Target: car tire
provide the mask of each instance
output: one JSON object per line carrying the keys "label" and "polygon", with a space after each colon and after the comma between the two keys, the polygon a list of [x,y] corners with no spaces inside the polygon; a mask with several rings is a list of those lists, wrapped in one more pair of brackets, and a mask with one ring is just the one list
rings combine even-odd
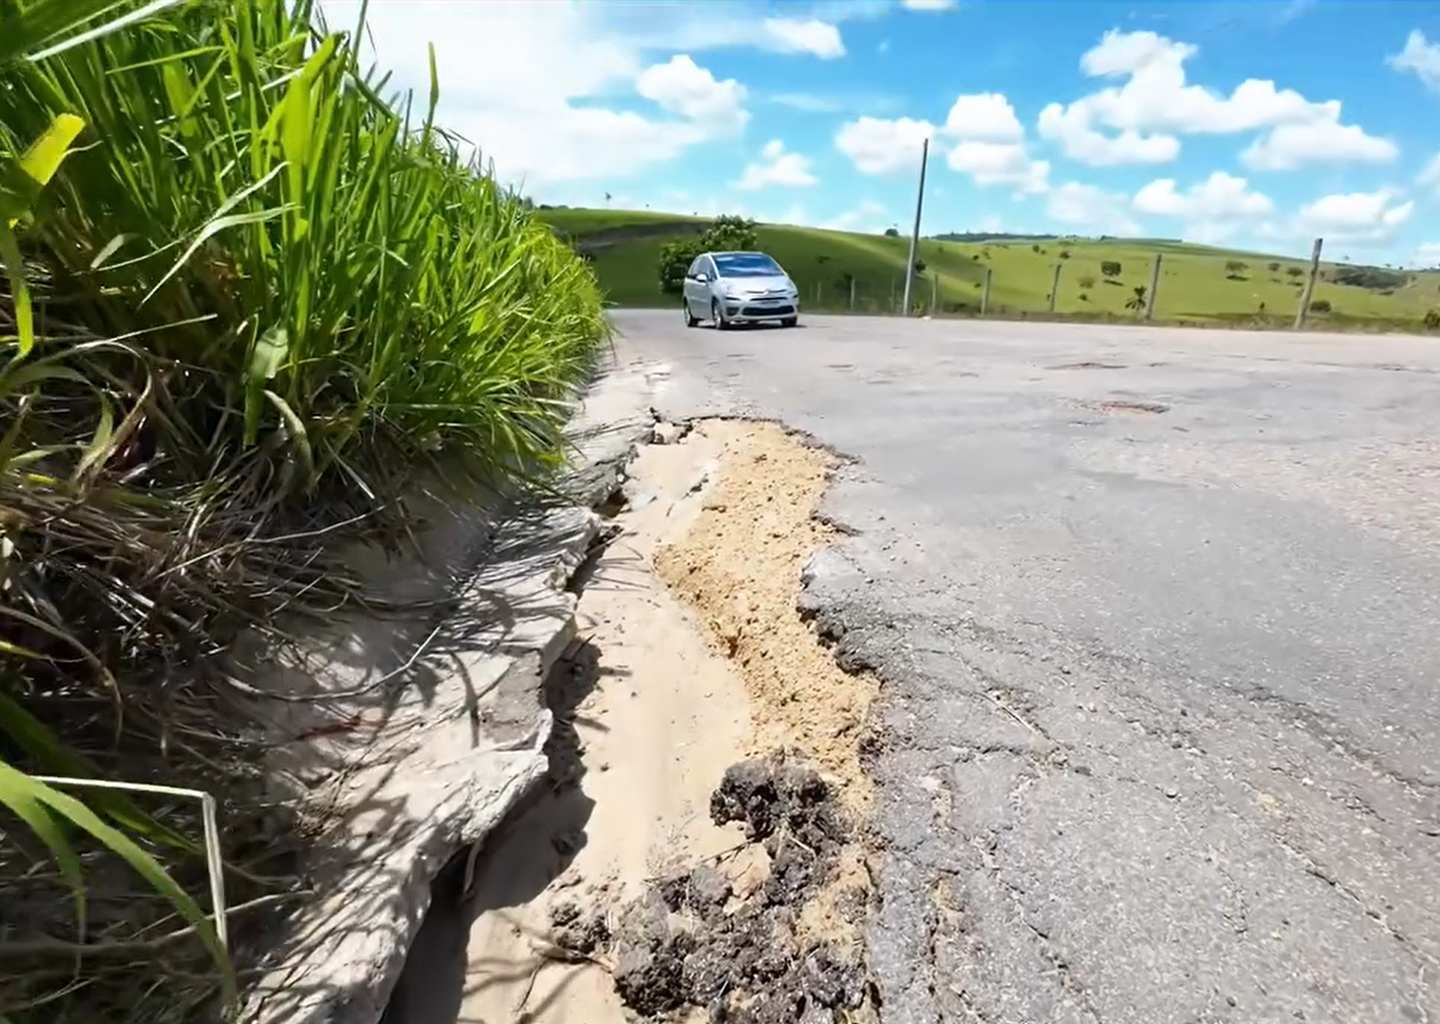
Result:
{"label": "car tire", "polygon": [[718,301],[712,299],[711,308],[711,318],[714,329],[723,331],[728,329],[729,325],[723,317]]}
{"label": "car tire", "polygon": [[781,326],[785,328],[795,328],[798,324],[798,316],[789,316],[781,319]]}
{"label": "car tire", "polygon": [[682,300],[682,304],[684,316],[684,320],[686,328],[695,328],[699,322],[694,316],[688,300]]}

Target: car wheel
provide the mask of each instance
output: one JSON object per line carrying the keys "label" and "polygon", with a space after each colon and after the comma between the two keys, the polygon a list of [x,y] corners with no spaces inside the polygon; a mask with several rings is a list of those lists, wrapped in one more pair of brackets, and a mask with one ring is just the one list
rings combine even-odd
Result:
{"label": "car wheel", "polygon": [[719,330],[724,330],[728,329],[729,325],[725,320],[722,314],[718,301],[712,299],[711,310],[711,318],[714,329]]}
{"label": "car wheel", "polygon": [[687,328],[696,328],[698,321],[694,316],[688,300],[683,300],[684,323]]}
{"label": "car wheel", "polygon": [[789,316],[781,319],[781,326],[785,328],[792,328],[797,326],[798,322],[798,316]]}

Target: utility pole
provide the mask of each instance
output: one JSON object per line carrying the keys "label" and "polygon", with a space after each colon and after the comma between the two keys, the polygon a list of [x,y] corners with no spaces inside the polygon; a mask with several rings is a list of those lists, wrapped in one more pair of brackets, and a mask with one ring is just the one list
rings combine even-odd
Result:
{"label": "utility pole", "polygon": [[1316,238],[1313,244],[1311,262],[1300,302],[1297,311],[1294,325],[1295,329],[1300,329],[1304,326],[1312,298],[1323,246],[1323,238]]}
{"label": "utility pole", "polygon": [[903,315],[909,317],[911,310],[911,291],[921,225],[925,179],[928,160],[928,137],[923,142],[914,224],[910,241],[908,259],[905,271],[905,282],[903,292]]}
{"label": "utility pole", "polygon": [[1148,293],[1144,309],[1144,317],[1147,321],[1152,319],[1159,285],[1162,254],[1157,252],[1154,257],[1152,268]]}

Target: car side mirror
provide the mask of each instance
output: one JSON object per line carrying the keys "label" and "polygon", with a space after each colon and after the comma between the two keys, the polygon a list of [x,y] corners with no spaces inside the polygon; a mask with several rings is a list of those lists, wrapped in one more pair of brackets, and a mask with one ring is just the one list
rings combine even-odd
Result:
{"label": "car side mirror", "polygon": [[702,272],[694,275],[694,280],[700,283],[708,283],[708,275]]}

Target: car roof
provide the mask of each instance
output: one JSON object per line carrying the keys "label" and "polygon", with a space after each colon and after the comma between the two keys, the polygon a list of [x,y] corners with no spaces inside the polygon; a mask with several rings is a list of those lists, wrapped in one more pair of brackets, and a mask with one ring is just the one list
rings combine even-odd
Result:
{"label": "car roof", "polygon": [[714,251],[703,254],[709,256],[730,256],[734,255],[761,256],[774,260],[768,253],[759,251],[743,250],[734,250],[732,251]]}

